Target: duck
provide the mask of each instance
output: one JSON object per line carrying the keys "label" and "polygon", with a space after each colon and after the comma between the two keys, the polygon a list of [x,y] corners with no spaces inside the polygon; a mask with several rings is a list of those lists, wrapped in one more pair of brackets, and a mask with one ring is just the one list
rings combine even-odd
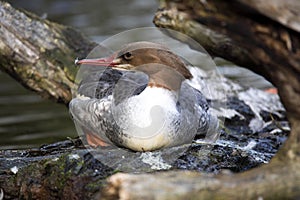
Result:
{"label": "duck", "polygon": [[94,148],[104,146],[115,146],[141,152],[158,150],[164,148],[177,146],[191,143],[196,135],[205,134],[209,132],[216,132],[219,125],[217,117],[211,114],[208,101],[202,93],[190,85],[188,81],[194,78],[183,59],[174,53],[166,46],[159,43],[144,41],[140,41],[127,44],[107,57],[101,58],[75,60],[75,64],[95,69],[102,68],[96,74],[94,71],[82,78],[77,90],[77,95],[69,102],[69,109],[76,126],[84,136],[88,145]]}

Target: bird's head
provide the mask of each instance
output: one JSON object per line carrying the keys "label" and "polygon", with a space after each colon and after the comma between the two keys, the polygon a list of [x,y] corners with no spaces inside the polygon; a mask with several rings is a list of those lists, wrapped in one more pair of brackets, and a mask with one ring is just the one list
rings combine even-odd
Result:
{"label": "bird's head", "polygon": [[149,76],[151,84],[161,84],[161,82],[164,82],[162,86],[170,89],[178,89],[178,88],[183,80],[192,78],[191,74],[182,60],[168,48],[160,44],[149,42],[135,42],[126,45],[120,50],[116,52],[110,56],[105,58],[91,59],[87,59],[79,60],[74,63],[79,64],[85,64],[103,66],[111,67],[118,70],[135,71],[139,71],[143,72]]}

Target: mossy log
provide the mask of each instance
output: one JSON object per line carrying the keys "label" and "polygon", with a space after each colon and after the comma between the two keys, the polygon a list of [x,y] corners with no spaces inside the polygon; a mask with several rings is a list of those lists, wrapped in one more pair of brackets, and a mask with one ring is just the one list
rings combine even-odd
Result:
{"label": "mossy log", "polygon": [[90,41],[77,31],[69,27],[58,24],[39,17],[29,12],[16,10],[7,3],[0,1],[0,8],[0,69],[6,72],[27,88],[33,90],[46,98],[50,98],[56,101],[67,104],[72,99],[71,91],[77,70],[74,64],[74,59],[78,56],[85,57],[96,44]]}
{"label": "mossy log", "polygon": [[[47,198],[39,195],[55,195],[51,198],[67,198],[80,199],[94,196],[95,187],[105,186],[99,192],[99,198],[106,199],[118,198],[123,199],[259,199],[295,199],[300,198],[300,101],[299,87],[300,67],[299,55],[300,37],[298,29],[294,29],[294,24],[278,23],[276,18],[266,16],[254,10],[256,7],[242,1],[160,1],[161,7],[156,14],[154,21],[158,27],[165,27],[178,30],[191,36],[205,47],[208,52],[215,56],[220,56],[237,64],[248,68],[263,75],[279,88],[279,93],[286,108],[290,124],[292,128],[290,136],[284,146],[269,164],[242,173],[213,175],[193,172],[175,171],[151,173],[147,174],[117,174],[110,177],[107,182],[102,181],[101,174],[83,176],[75,180],[67,176],[70,171],[76,175],[78,169],[69,163],[70,169],[59,169],[57,174],[50,172],[56,168],[54,155],[40,163],[33,163],[32,176],[24,176],[20,173],[17,177],[12,174],[2,174],[1,178],[15,178],[10,192],[11,198]],[[70,101],[76,68],[73,64],[75,57],[83,57],[96,45],[71,28],[60,25],[38,17],[27,12],[15,10],[8,3],[0,2],[0,68],[8,73],[28,88],[35,91],[44,96],[66,104]],[[47,177],[54,175],[66,179],[65,184],[71,184],[63,191],[57,191],[47,187],[53,183]],[[81,196],[82,192],[87,190],[79,190],[71,196],[74,184],[80,188],[92,187],[94,192]],[[85,159],[88,164],[84,168],[90,173],[94,172],[93,163],[89,163],[89,159]],[[41,182],[35,182],[33,174],[37,176]],[[23,192],[23,196],[13,196],[14,192],[18,194]],[[69,149],[66,153],[71,153],[75,150]],[[64,162],[69,159],[62,159]]]}

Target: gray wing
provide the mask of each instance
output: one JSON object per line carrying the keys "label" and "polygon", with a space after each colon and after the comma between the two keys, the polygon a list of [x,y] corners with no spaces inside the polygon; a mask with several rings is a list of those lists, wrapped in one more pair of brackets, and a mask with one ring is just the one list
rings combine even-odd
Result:
{"label": "gray wing", "polygon": [[[73,99],[72,99],[69,105],[69,109],[75,123],[77,127],[87,130],[91,133],[96,134],[104,141],[108,143],[111,143],[106,136],[107,130],[111,129],[111,118],[110,109],[111,103],[108,99],[104,99],[100,100],[94,98],[92,99],[88,97],[82,98],[78,97]],[[85,133],[80,133],[83,134]]]}
{"label": "gray wing", "polygon": [[209,104],[204,95],[198,90],[189,85],[190,84],[183,83],[181,90],[182,95],[179,96],[179,99],[177,107],[182,111],[182,109],[188,109],[190,114],[191,114],[190,118],[196,117],[197,119],[196,124],[197,122],[197,134],[200,135],[206,134],[210,131],[213,131],[212,132],[216,130],[218,126],[218,121],[216,117],[211,115],[209,109]]}
{"label": "gray wing", "polygon": [[[147,76],[135,73],[125,73],[109,68],[99,72],[94,72],[86,76],[81,82],[78,89],[79,96],[71,101],[69,105],[70,112],[74,120],[78,127],[84,127],[84,129],[96,134],[104,141],[111,144],[110,140],[118,138],[117,135],[120,134],[120,130],[115,121],[111,111],[112,107],[115,103],[119,103],[130,96],[140,94],[146,87],[148,80]],[[123,141],[116,141],[120,144]]]}
{"label": "gray wing", "polygon": [[200,109],[199,110],[200,113],[199,124],[197,132],[198,135],[206,135],[206,138],[213,140],[215,140],[214,138],[218,137],[219,134],[217,129],[219,128],[219,122],[218,118],[210,113],[209,107],[210,107],[208,102],[204,95],[198,90],[194,88],[196,94],[197,100],[197,105],[198,105]]}
{"label": "gray wing", "polygon": [[145,73],[139,72],[127,72],[121,77],[115,85],[113,92],[113,95],[114,105],[118,106],[116,105],[120,104],[123,101],[135,95],[139,95],[146,87],[148,83],[149,79],[147,75]]}
{"label": "gray wing", "polygon": [[148,77],[146,74],[137,72],[123,72],[111,68],[107,68],[101,71],[94,72],[86,76],[81,82],[78,88],[78,94],[82,95],[87,97],[100,99],[108,97],[109,95],[113,95],[115,100],[119,103],[124,100],[134,95],[138,95],[146,88],[148,81]]}
{"label": "gray wing", "polygon": [[82,80],[79,85],[78,90],[78,94],[88,97],[93,98],[101,99],[106,97],[112,94],[113,89],[115,85],[119,80],[122,77],[123,73],[117,70],[115,70],[110,68],[106,68],[101,70],[100,70],[90,73],[85,77]]}

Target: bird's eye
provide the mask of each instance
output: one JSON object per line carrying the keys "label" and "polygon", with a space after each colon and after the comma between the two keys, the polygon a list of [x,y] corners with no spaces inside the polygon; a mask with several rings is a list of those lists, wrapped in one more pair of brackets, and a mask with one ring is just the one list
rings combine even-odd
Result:
{"label": "bird's eye", "polygon": [[123,55],[124,59],[129,60],[133,58],[133,56],[131,52],[127,52]]}

